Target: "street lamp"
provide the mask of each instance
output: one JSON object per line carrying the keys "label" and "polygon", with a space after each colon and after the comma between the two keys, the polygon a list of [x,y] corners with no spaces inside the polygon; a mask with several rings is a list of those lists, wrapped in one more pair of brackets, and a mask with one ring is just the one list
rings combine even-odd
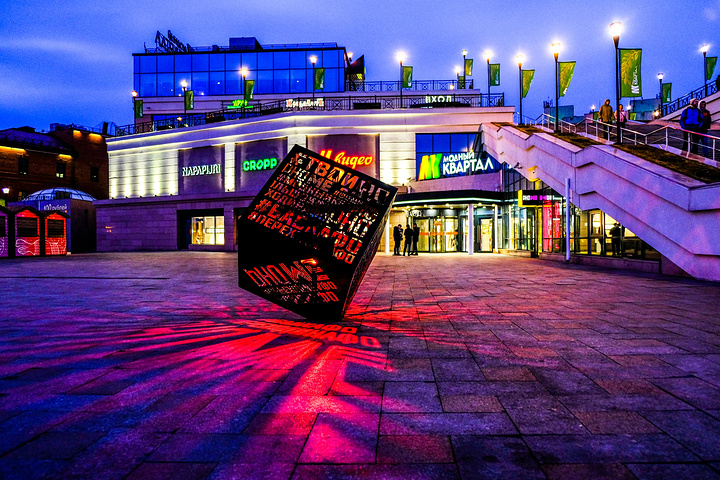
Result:
{"label": "street lamp", "polygon": [[8,196],[10,189],[7,187],[1,188],[4,195],[5,205],[7,208],[8,200]]}
{"label": "street lamp", "polygon": [[460,83],[460,79],[461,67],[457,66],[456,65],[455,71],[457,78],[457,88],[459,89],[461,88]]}
{"label": "street lamp", "polygon": [[486,60],[487,64],[488,73],[487,74],[487,78],[488,100],[488,106],[490,106],[490,86],[491,82],[490,61],[492,53],[489,51],[485,51],[483,55]]}
{"label": "street lamp", "polygon": [[132,95],[133,105],[133,123],[135,123],[135,119],[137,118],[137,113],[135,107],[136,97],[138,96],[138,92],[134,90],[132,90],[131,95]]}
{"label": "street lamp", "polygon": [[[462,53],[463,57],[463,61],[461,69],[463,75],[465,76],[466,70],[466,60],[467,50],[463,48]],[[467,88],[467,80],[465,77],[464,85],[465,83],[464,88]],[[459,78],[460,74],[458,71],[458,76]],[[459,88],[459,84],[458,82],[458,86]]]}
{"label": "street lamp", "polygon": [[315,101],[315,68],[317,61],[317,57],[313,55],[314,56],[310,56],[310,61],[313,67],[313,82],[312,80],[313,86],[312,98],[313,100],[312,104],[314,107]]}
{"label": "street lamp", "polygon": [[559,117],[559,66],[558,59],[561,46],[561,43],[558,42],[551,44],[551,50],[554,56],[555,64],[555,127],[554,132],[559,133],[560,132]]}
{"label": "street lamp", "polygon": [[403,92],[403,61],[405,60],[406,56],[403,52],[399,52],[396,57],[400,64],[400,108],[402,108],[403,104],[402,94]]}
{"label": "street lamp", "polygon": [[664,103],[663,92],[663,86],[662,88],[663,82],[664,74],[661,72],[657,74],[657,77],[659,81],[660,89],[660,111],[662,111],[663,103]]}
{"label": "street lamp", "polygon": [[184,114],[183,118],[186,124],[187,122],[187,101],[186,96],[187,88],[188,84],[186,80],[183,79],[181,82],[181,85],[183,93],[183,98]]}
{"label": "street lamp", "polygon": [[704,44],[701,48],[701,52],[703,53],[703,61],[704,69],[703,78],[704,92],[704,96],[707,97],[707,69],[706,56],[708,49],[709,51],[709,46],[708,44]]}
{"label": "street lamp", "polygon": [[622,28],[622,22],[615,22],[610,25],[610,33],[613,39],[615,50],[615,72],[616,94],[616,114],[618,117],[616,122],[618,134],[617,135],[617,142],[622,144],[622,133],[619,122],[620,120],[619,116],[620,94],[619,64],[619,41]]}
{"label": "street lamp", "polygon": [[519,90],[520,94],[519,105],[519,124],[523,126],[523,116],[522,105],[523,93],[522,70],[522,64],[524,60],[524,56],[521,54],[516,55],[516,60],[518,64],[519,70]]}

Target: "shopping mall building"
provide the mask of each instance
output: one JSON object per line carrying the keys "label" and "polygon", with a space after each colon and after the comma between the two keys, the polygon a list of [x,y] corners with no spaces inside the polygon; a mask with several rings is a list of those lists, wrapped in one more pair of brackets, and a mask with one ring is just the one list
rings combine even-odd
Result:
{"label": "shopping mall building", "polygon": [[[532,256],[553,255],[563,258],[565,225],[572,224],[572,256],[616,260],[650,271],[661,270],[660,254],[625,227],[618,247],[614,218],[600,210],[582,211],[571,205],[567,223],[565,196],[502,158],[502,152],[486,148],[486,132],[513,123],[515,107],[504,105],[504,94],[479,91],[470,80],[413,81],[410,88],[400,89],[400,81],[368,82],[360,59],[352,64],[345,49],[334,44],[260,45],[254,38],[230,39],[229,46],[192,47],[158,33],[156,47],[134,55],[136,102],[142,101],[142,115],[107,141],[109,160],[109,200],[97,201],[98,251],[163,250],[234,250],[241,232],[236,229],[237,219],[293,145],[301,145],[400,188],[380,250],[391,251],[390,225],[420,225],[420,252],[509,252]],[[314,90],[313,71],[324,67],[324,86]],[[255,80],[254,98],[248,102],[242,93],[248,80]],[[184,102],[183,85],[193,92],[194,104]]]}

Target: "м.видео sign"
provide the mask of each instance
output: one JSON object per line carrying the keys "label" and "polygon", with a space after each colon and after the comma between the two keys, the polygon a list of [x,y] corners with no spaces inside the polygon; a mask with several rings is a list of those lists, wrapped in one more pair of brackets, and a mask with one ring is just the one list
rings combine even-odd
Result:
{"label": "\u043c.\u0432\u0438\u0434\u0435\u043e sign", "polygon": [[375,254],[383,233],[383,228],[397,192],[396,188],[309,150],[296,145],[278,166],[273,174],[238,221],[238,244],[239,286],[255,294],[307,318],[322,321],[333,321],[342,318]]}

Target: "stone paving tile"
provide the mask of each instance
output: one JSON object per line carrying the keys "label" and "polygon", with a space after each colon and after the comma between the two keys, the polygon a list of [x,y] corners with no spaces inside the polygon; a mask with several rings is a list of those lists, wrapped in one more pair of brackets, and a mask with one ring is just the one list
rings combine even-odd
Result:
{"label": "stone paving tile", "polygon": [[364,414],[360,413],[344,414],[330,414],[320,413],[309,436],[299,460],[302,463],[346,464],[375,463],[378,438],[377,434],[379,419],[379,414]]}
{"label": "stone paving tile", "polygon": [[193,463],[143,463],[129,475],[125,478],[128,480],[174,480],[181,478],[184,480],[202,480],[206,478],[215,467],[215,464]]}
{"label": "stone paving tile", "polygon": [[720,461],[720,421],[702,412],[696,411],[662,412],[655,411],[651,412],[644,412],[642,415],[702,459],[708,461]]}
{"label": "stone paving tile", "polygon": [[530,397],[522,397],[500,394],[499,399],[515,425],[521,434],[581,434],[588,433],[579,420],[555,398],[549,395]]}
{"label": "stone paving tile", "polygon": [[392,435],[379,437],[377,456],[377,462],[381,464],[387,464],[450,463],[454,462],[454,458],[449,436],[429,435],[417,435],[405,436]]}
{"label": "stone paving tile", "polygon": [[218,465],[212,472],[207,480],[235,480],[239,479],[250,480],[288,480],[291,476],[295,467],[295,463],[287,463],[269,462],[267,463],[230,463]]}
{"label": "stone paving tile", "polygon": [[460,480],[456,466],[451,464],[421,464],[417,465],[409,464],[402,465],[298,465],[293,474],[292,480],[314,480],[321,479],[344,480],[373,480],[377,479],[390,480]]}
{"label": "stone paving tile", "polygon": [[503,412],[504,410],[497,397],[491,396],[475,395],[469,394],[467,395],[446,395],[441,397],[441,402],[443,407],[443,411],[450,413],[469,413],[471,412],[482,413]]}
{"label": "stone paving tile", "polygon": [[12,459],[28,459],[32,458],[39,459],[58,460],[69,459],[95,442],[105,434],[98,432],[56,432],[50,431],[43,434],[33,440],[10,452],[4,457]]}
{"label": "stone paving tile", "polygon": [[678,479],[707,480],[716,480],[720,479],[720,473],[706,465],[698,464],[631,464],[626,465],[638,480],[655,480]]}
{"label": "stone paving tile", "polygon": [[382,406],[382,411],[388,413],[434,412],[443,412],[436,386],[434,382],[386,382],[383,395]]}
{"label": "stone paving tile", "polygon": [[209,462],[264,463],[275,461],[282,463],[296,462],[307,437],[303,435],[253,435],[177,433],[172,435],[149,456],[148,460],[154,462]]}
{"label": "stone paving tile", "polygon": [[607,480],[636,480],[636,477],[623,464],[566,464],[562,465],[543,465],[542,469],[548,480],[571,480],[584,479]]}
{"label": "stone paving tile", "polygon": [[609,412],[575,412],[575,416],[592,434],[633,434],[660,433],[660,430],[645,419],[636,412],[615,411]]}
{"label": "stone paving tile", "polygon": [[517,437],[475,436],[469,435],[452,436],[452,442],[462,480],[512,478],[535,479],[541,479],[545,478],[539,466],[523,441]]}
{"label": "stone paving tile", "polygon": [[506,413],[477,413],[411,414],[382,414],[380,425],[380,435],[510,435],[518,433]]}
{"label": "stone paving tile", "polygon": [[720,388],[710,384],[698,378],[692,377],[678,378],[656,379],[651,380],[655,385],[682,400],[697,408],[704,409],[720,409]]}

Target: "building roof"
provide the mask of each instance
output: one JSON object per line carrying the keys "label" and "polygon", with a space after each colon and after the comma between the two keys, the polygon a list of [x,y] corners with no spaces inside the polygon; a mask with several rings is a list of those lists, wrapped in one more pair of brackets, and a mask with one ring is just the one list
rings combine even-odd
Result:
{"label": "building roof", "polygon": [[0,145],[19,148],[60,151],[70,151],[70,149],[56,138],[48,134],[35,132],[33,128],[27,127],[15,128],[0,130]]}
{"label": "building roof", "polygon": [[64,199],[70,198],[79,200],[92,201],[96,200],[96,198],[84,192],[75,189],[63,187],[57,187],[55,188],[44,189],[33,193],[23,198],[22,202],[42,201]]}

